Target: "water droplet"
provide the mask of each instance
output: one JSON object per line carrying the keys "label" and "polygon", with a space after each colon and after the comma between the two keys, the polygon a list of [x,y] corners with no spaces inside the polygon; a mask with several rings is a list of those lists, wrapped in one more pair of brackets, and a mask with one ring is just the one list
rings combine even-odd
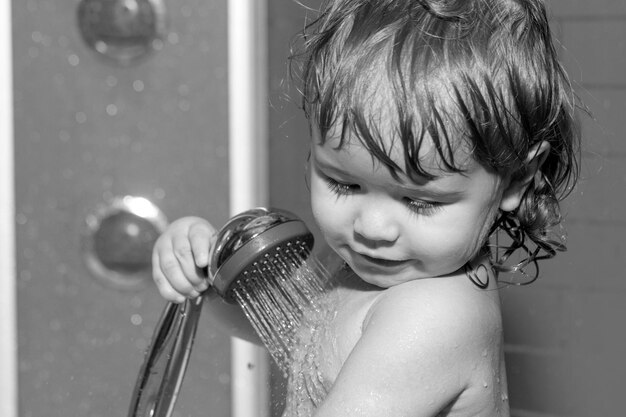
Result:
{"label": "water droplet", "polygon": [[135,80],[133,83],[133,89],[137,92],[141,92],[144,90],[145,86],[144,87],[144,82],[140,80]]}
{"label": "water droplet", "polygon": [[118,112],[118,107],[114,104],[110,104],[106,106],[106,110],[107,114],[111,116],[115,116]]}
{"label": "water droplet", "polygon": [[67,59],[70,65],[75,67],[79,65],[80,61],[80,58],[75,54],[70,54]]}
{"label": "water droplet", "polygon": [[167,39],[169,43],[173,45],[178,44],[179,40],[179,36],[178,34],[174,32],[170,32],[167,36]]}
{"label": "water droplet", "polygon": [[62,143],[68,143],[70,140],[70,135],[67,131],[63,130],[62,129],[59,133],[59,138]]}
{"label": "water droplet", "polygon": [[19,225],[23,225],[27,223],[27,217],[25,214],[21,213],[17,213],[16,216],[16,223]]}
{"label": "water droplet", "polygon": [[106,83],[109,87],[113,87],[117,85],[118,81],[116,77],[111,75],[110,75],[106,77]]}
{"label": "water droplet", "polygon": [[75,119],[77,123],[82,124],[86,122],[87,118],[86,114],[85,113],[81,111],[82,112],[77,112],[75,115]]}
{"label": "water droplet", "polygon": [[43,36],[40,31],[34,31],[33,33],[32,31],[31,38],[32,40],[37,43],[41,42],[41,40]]}
{"label": "water droplet", "polygon": [[137,326],[142,324],[143,320],[141,315],[137,314],[133,314],[131,317],[131,322],[132,324]]}
{"label": "water droplet", "polygon": [[159,51],[163,49],[163,41],[159,39],[154,39],[152,42],[152,46],[155,51]]}

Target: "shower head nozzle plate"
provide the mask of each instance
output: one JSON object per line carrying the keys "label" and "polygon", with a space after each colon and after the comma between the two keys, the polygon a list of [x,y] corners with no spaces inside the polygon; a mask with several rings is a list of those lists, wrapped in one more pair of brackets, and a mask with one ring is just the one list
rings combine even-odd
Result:
{"label": "shower head nozzle plate", "polygon": [[259,208],[244,212],[232,218],[220,231],[212,258],[211,267],[209,278],[217,293],[228,302],[235,302],[233,292],[236,283],[246,279],[272,279],[272,270],[283,270],[289,268],[295,268],[310,254],[314,240],[313,236],[305,224],[292,213],[282,210]]}

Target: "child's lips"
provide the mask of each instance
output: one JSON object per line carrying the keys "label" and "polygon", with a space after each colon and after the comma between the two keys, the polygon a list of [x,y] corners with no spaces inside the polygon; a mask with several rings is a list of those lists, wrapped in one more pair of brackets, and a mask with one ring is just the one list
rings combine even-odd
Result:
{"label": "child's lips", "polygon": [[395,267],[403,265],[407,263],[407,260],[393,260],[374,257],[361,253],[355,252],[356,255],[361,258],[367,263],[383,267]]}

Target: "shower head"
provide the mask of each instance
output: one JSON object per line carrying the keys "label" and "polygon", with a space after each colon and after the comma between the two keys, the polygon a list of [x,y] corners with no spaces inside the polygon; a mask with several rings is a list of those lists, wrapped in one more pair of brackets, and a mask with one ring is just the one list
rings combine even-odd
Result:
{"label": "shower head", "polygon": [[276,209],[256,208],[244,212],[231,218],[219,231],[215,245],[212,251],[208,276],[211,285],[217,293],[228,302],[235,303],[233,291],[236,286],[249,280],[266,279],[272,276],[271,271],[281,271],[294,269],[308,257],[313,246],[314,238],[303,221],[288,211]]}
{"label": "shower head", "polygon": [[[242,213],[230,219],[219,231],[216,243],[212,251],[208,278],[216,293],[230,303],[235,303],[235,291],[250,281],[271,280],[275,272],[285,275],[295,271],[310,255],[313,244],[313,236],[304,223],[290,212],[276,209],[256,208]],[[170,417],[184,377],[204,299],[204,294],[182,304],[169,303],[162,314],[138,377],[131,402],[128,417]]]}

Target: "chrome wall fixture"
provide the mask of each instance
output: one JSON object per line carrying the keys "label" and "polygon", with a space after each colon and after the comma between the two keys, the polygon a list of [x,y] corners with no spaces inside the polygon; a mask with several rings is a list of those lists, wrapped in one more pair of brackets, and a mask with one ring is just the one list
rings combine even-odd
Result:
{"label": "chrome wall fixture", "polygon": [[151,272],[151,254],[154,243],[167,226],[167,220],[159,208],[146,198],[134,196],[124,196],[115,198],[86,217],[82,237],[82,249],[86,265],[92,274],[106,285],[123,290],[130,290],[142,287],[146,282],[150,282]]}
{"label": "chrome wall fixture", "polygon": [[86,44],[97,53],[120,65],[129,65],[139,60],[152,52],[161,48],[166,28],[166,15],[163,0],[81,0],[77,12],[79,30]]}

